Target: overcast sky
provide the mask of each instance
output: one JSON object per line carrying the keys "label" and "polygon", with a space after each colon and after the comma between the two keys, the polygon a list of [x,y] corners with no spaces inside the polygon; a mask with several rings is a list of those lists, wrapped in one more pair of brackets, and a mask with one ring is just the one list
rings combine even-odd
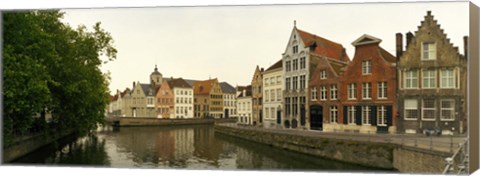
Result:
{"label": "overcast sky", "polygon": [[191,7],[124,8],[86,9],[76,9],[64,10],[66,14],[64,20],[72,26],[83,24],[91,28],[96,21],[101,22],[104,29],[111,33],[115,41],[115,45],[118,50],[118,59],[101,67],[103,71],[110,71],[112,77],[110,89],[113,93],[117,89],[123,90],[127,87],[132,87],[132,81],[149,82],[149,76],[156,64],[164,77],[181,77],[190,79],[205,80],[210,78],[218,78],[221,82],[225,81],[234,86],[250,84],[256,66],[267,68],[280,59],[282,54],[285,50],[295,19],[299,29],[318,35],[341,44],[345,47],[350,58],[354,57],[354,48],[350,43],[364,34],[369,34],[382,40],[381,46],[395,56],[395,33],[415,32],[429,9],[453,43],[463,53],[463,36],[468,35],[468,3],[462,2],[424,2],[422,3],[390,3],[344,4],[290,5]]}

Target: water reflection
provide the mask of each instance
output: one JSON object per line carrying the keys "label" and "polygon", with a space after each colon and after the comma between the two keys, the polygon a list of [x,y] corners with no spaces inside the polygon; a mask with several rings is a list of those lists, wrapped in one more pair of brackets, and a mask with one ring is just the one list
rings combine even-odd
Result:
{"label": "water reflection", "polygon": [[211,169],[274,170],[340,170],[344,171],[365,170],[373,169],[309,156],[279,149],[224,135],[214,133],[213,126],[205,125],[196,126],[158,127],[134,127],[115,129],[107,128],[98,130],[92,135],[76,139],[72,139],[64,144],[58,144],[54,147],[47,147],[17,161],[15,163],[40,163],[60,165],[74,165],[105,166],[125,168],[137,167],[148,168],[178,168],[201,169]]}

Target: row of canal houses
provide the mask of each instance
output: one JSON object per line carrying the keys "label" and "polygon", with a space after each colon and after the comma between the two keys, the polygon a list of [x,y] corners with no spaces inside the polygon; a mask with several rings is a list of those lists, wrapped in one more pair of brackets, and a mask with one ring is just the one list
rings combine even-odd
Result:
{"label": "row of canal houses", "polygon": [[127,88],[123,91],[117,90],[116,94],[111,96],[108,112],[109,116],[118,117],[155,118],[173,118],[177,119],[200,118],[235,118],[237,113],[235,103],[237,92],[228,82],[219,82],[217,78],[205,80],[194,80],[179,78],[164,78],[158,70],[156,65],[154,70],[150,75],[150,83],[146,84],[138,82],[133,82],[131,89]]}
{"label": "row of canal houses", "polygon": [[[396,56],[392,55],[380,46],[382,40],[367,34],[361,36],[352,42],[356,52],[351,60],[348,56],[344,47],[340,44],[299,29],[294,25],[286,48],[282,58],[265,70],[257,66],[250,85],[243,87],[237,87],[238,124],[259,126],[267,128],[281,128],[370,133],[421,133],[427,129],[440,129],[443,134],[464,133],[466,129],[466,72],[467,56],[459,54],[458,48],[453,46],[429,10],[415,33],[407,32],[405,51],[401,32],[396,34]],[[464,37],[464,44],[466,49],[468,38]]]}

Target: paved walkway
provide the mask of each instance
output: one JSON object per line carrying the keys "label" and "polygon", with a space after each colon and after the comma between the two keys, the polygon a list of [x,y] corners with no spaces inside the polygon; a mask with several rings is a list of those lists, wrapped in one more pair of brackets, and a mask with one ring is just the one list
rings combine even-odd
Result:
{"label": "paved walkway", "polygon": [[386,143],[391,143],[414,147],[424,149],[435,151],[440,151],[445,152],[452,153],[458,148],[459,144],[466,140],[466,135],[430,136],[426,136],[422,134],[379,134],[375,133],[369,134],[362,133],[340,132],[325,132],[314,130],[292,129],[287,129],[265,128],[249,126],[242,126],[232,123],[227,123],[223,124],[216,124],[218,125],[244,129],[268,132],[280,134],[298,135],[311,137],[326,138],[341,139],[357,141],[364,141]]}

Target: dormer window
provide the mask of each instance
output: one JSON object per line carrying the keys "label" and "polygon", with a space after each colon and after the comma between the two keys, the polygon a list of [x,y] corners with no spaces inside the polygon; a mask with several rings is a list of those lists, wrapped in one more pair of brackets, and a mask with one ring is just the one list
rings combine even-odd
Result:
{"label": "dormer window", "polygon": [[423,42],[422,45],[422,60],[435,60],[436,58],[436,44],[433,42]]}
{"label": "dormer window", "polygon": [[320,79],[326,79],[327,77],[327,75],[326,70],[322,70],[320,73]]}

